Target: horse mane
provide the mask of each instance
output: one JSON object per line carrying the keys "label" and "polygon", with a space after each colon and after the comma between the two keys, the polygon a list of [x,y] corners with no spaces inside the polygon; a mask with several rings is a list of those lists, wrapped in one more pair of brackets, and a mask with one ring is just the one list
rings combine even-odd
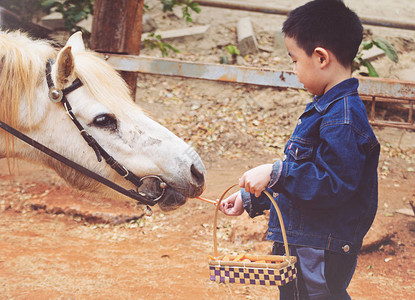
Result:
{"label": "horse mane", "polygon": [[[24,99],[28,104],[30,110],[35,96],[36,87],[42,82],[44,76],[45,62],[48,58],[56,56],[56,52],[50,44],[43,40],[35,40],[31,39],[24,33],[16,31],[14,32],[0,32],[0,120],[8,124],[13,127],[18,127],[19,109],[20,102]],[[14,143],[12,137],[1,130],[0,134],[5,135],[6,147],[6,157],[10,157],[10,154],[14,152]]]}

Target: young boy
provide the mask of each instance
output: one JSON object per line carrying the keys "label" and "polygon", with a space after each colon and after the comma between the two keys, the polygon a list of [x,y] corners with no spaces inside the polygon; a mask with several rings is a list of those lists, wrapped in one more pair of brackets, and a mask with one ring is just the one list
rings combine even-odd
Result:
{"label": "young boy", "polygon": [[378,196],[377,169],[380,146],[368,122],[365,108],[358,94],[358,80],[351,77],[351,65],[362,39],[362,26],[358,16],[339,0],[314,0],[292,11],[283,25],[287,50],[294,63],[294,71],[305,88],[315,96],[298,120],[297,126],[285,147],[283,159],[271,164],[262,165],[248,171],[239,179],[239,184],[243,189],[224,200],[219,209],[227,215],[241,215],[245,209],[251,217],[261,215],[265,209],[270,209],[268,238],[274,241],[273,254],[284,255],[280,226],[275,210],[262,192],[266,189],[273,194],[282,213],[292,254],[298,257],[297,268],[299,272],[297,280],[280,288],[280,299],[350,299],[346,290],[354,272],[358,254],[363,238],[372,224],[376,213]]}

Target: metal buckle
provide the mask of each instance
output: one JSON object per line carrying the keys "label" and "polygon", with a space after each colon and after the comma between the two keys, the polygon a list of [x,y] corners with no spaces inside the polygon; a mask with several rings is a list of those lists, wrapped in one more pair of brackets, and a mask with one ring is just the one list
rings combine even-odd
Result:
{"label": "metal buckle", "polygon": [[55,103],[60,103],[63,98],[63,94],[62,90],[57,89],[57,88],[53,86],[49,88],[49,91],[48,95],[50,100]]}
{"label": "metal buckle", "polygon": [[[125,171],[126,174],[122,176],[125,178],[130,174],[127,168],[122,165],[120,165]],[[141,178],[140,181],[141,183]]]}
{"label": "metal buckle", "polygon": [[[74,116],[72,112],[68,107],[67,105],[67,101],[66,101],[62,103],[64,104],[63,105],[66,111],[66,114],[69,116],[71,120],[74,120]],[[82,131],[81,132],[82,134]]]}
{"label": "metal buckle", "polygon": [[[145,179],[153,178],[158,180],[160,182],[159,185],[159,186],[162,190],[161,194],[157,197],[154,199],[150,199],[154,202],[156,202],[162,198],[164,194],[167,187],[167,183],[162,180],[159,176],[155,175],[148,175],[140,178],[140,182],[142,183]],[[142,196],[147,198],[147,194],[146,194],[142,192],[138,191],[138,187],[137,189],[137,193]]]}

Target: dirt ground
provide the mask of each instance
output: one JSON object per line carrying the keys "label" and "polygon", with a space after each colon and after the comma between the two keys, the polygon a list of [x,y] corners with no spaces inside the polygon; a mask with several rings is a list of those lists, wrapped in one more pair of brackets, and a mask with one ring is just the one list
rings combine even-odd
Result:
{"label": "dirt ground", "polygon": [[[212,238],[214,206],[192,198],[178,210],[166,213],[155,207],[152,216],[142,216],[143,209],[130,202],[119,202],[81,193],[68,187],[55,173],[42,167],[19,161],[13,175],[9,174],[6,160],[1,160],[0,166],[0,299],[278,299],[278,288],[271,287],[219,284],[209,281],[208,258],[213,252]],[[237,85],[186,79],[139,75],[137,103],[158,121],[184,139],[199,152],[207,167],[207,189],[203,195],[214,200],[245,171],[254,166],[279,158],[283,147],[295,125],[297,118],[310,98],[308,94],[300,91]],[[353,299],[415,299],[415,217],[396,212],[402,209],[410,210],[409,201],[415,201],[415,132],[406,130],[374,127],[382,148],[379,167],[379,207],[375,222],[366,239],[349,291]],[[282,23],[284,17],[202,7],[202,13],[195,18],[196,25],[212,24],[204,38],[196,40],[191,38],[168,41],[182,51],[173,58],[216,63],[224,52],[223,46],[235,43],[235,26],[238,18],[250,15],[261,46],[268,50],[246,57],[238,63],[280,69],[290,69],[290,63],[283,49],[274,48],[274,33]],[[272,244],[264,239],[267,215],[252,219],[244,215],[237,218],[219,216],[218,229],[219,252],[232,254],[236,253],[269,254]],[[382,36],[391,41],[400,54],[400,62],[394,65],[386,57],[373,62],[383,77],[415,80],[415,31],[366,27],[367,36]],[[415,6],[413,0],[383,1],[345,1],[360,14],[412,21]],[[185,23],[172,14],[163,14],[155,1],[149,1],[149,11],[161,29],[185,27]],[[388,106],[378,112],[384,117],[397,120],[405,117]],[[143,49],[142,54],[160,56],[156,50]],[[306,1],[289,1],[285,7],[294,7]],[[277,1],[262,1],[271,5]]]}

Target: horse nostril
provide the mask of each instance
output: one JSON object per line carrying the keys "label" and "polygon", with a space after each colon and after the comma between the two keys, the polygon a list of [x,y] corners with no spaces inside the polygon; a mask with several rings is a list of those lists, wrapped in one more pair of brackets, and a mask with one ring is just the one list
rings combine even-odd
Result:
{"label": "horse nostril", "polygon": [[203,172],[199,171],[197,167],[193,164],[191,166],[191,172],[197,183],[200,185],[204,184],[204,176]]}

